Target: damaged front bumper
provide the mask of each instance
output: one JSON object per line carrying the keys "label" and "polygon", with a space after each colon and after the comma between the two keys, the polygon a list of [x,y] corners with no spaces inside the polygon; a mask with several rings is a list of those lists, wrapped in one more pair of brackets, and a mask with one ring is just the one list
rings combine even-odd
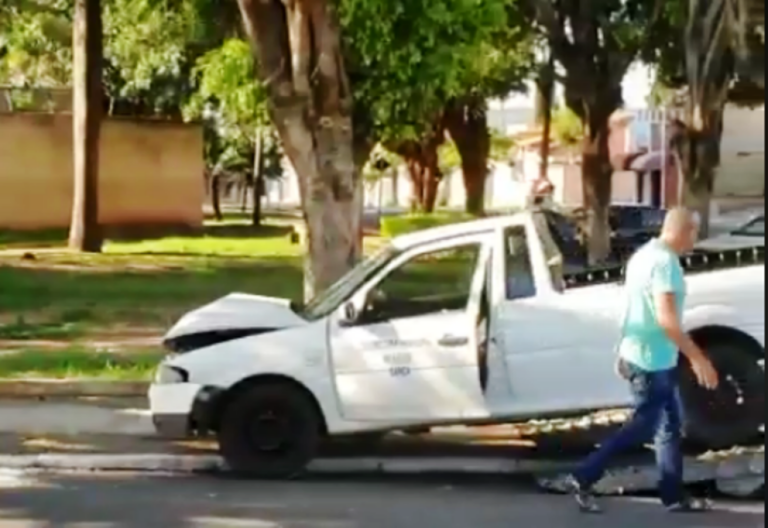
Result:
{"label": "damaged front bumper", "polygon": [[158,435],[165,438],[178,439],[205,437],[215,433],[219,406],[223,392],[221,388],[185,383],[174,383],[170,384],[151,384],[148,394],[153,425]]}

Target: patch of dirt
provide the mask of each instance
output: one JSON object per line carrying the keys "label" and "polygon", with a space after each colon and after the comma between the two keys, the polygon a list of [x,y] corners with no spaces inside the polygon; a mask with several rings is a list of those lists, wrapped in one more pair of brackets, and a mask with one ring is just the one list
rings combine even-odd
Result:
{"label": "patch of dirt", "polygon": [[70,262],[58,260],[36,260],[20,259],[12,261],[0,258],[0,264],[4,264],[15,268],[22,269],[46,271],[101,273],[105,274],[130,272],[137,273],[149,273],[182,271],[186,268],[179,264],[164,263],[140,264],[131,264],[124,262],[117,262],[108,260],[94,261],[79,260]]}
{"label": "patch of dirt", "polygon": [[31,436],[25,435],[3,434],[0,437],[0,453],[6,455],[26,455],[47,453],[92,454],[172,454],[183,455],[210,454],[216,451],[216,444],[212,442],[170,442],[159,438],[122,436],[118,435],[75,435],[71,436],[57,435]]}
{"label": "patch of dirt", "polygon": [[0,351],[14,351],[29,349],[52,350],[50,351],[63,350],[76,345],[99,350],[104,352],[129,353],[132,349],[143,350],[154,347],[160,347],[162,343],[162,333],[156,333],[152,335],[136,336],[102,335],[91,335],[81,336],[74,340],[0,340]]}

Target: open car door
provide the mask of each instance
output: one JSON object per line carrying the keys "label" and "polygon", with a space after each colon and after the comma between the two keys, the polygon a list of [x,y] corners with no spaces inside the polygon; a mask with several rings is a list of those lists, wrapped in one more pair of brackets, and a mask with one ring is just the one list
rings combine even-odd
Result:
{"label": "open car door", "polygon": [[[494,239],[493,232],[484,233],[422,245],[403,253],[356,294],[349,304],[332,317],[330,332],[331,355],[339,403],[345,419],[359,421],[378,421],[396,424],[416,423],[488,416],[480,381],[477,326],[481,298]],[[344,312],[349,306],[357,315],[352,323],[345,319]]]}

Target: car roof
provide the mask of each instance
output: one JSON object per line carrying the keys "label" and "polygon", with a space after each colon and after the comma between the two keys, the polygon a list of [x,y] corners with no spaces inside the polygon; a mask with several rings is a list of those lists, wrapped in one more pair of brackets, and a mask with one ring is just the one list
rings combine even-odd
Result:
{"label": "car roof", "polygon": [[530,216],[531,212],[520,213],[466,221],[422,230],[395,237],[390,244],[397,249],[405,250],[428,243],[435,242],[451,238],[496,230],[523,221]]}

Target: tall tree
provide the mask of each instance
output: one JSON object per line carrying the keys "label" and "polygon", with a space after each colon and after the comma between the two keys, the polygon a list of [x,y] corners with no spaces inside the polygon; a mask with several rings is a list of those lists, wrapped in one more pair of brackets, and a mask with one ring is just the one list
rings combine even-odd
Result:
{"label": "tall tree", "polygon": [[519,0],[508,0],[504,5],[506,27],[498,28],[486,36],[466,76],[467,87],[463,93],[449,100],[444,112],[444,124],[460,155],[466,196],[465,209],[467,213],[478,216],[484,214],[485,192],[493,140],[487,117],[487,100],[505,98],[512,92],[525,92],[525,81],[534,70],[534,35]]}
{"label": "tall tree", "polygon": [[261,78],[265,84],[269,100],[271,117],[283,141],[285,151],[298,175],[304,218],[307,228],[307,249],[305,263],[305,296],[309,297],[333,283],[357,261],[361,251],[360,220],[361,177],[356,169],[353,153],[352,94],[342,55],[338,22],[335,8],[326,0],[238,0],[246,31],[258,59]]}
{"label": "tall tree", "polygon": [[551,192],[553,187],[549,177],[549,168],[552,132],[552,126],[555,92],[555,64],[553,55],[549,52],[547,59],[540,67],[536,80],[536,100],[537,120],[542,129],[540,151],[540,161],[538,178],[534,188],[535,195],[541,188],[543,192]]}
{"label": "tall tree", "polygon": [[528,4],[535,21],[545,37],[555,59],[564,72],[560,79],[564,87],[566,103],[583,122],[585,132],[582,146],[583,200],[588,213],[589,256],[592,262],[604,260],[610,253],[609,207],[611,198],[613,168],[609,149],[610,119],[614,112],[622,106],[622,82],[630,65],[651,41],[655,33],[655,24],[661,13],[662,0],[604,0],[596,3],[577,0],[529,0]]}
{"label": "tall tree", "polygon": [[99,223],[99,145],[102,114],[102,71],[103,49],[101,0],[76,0],[73,27],[73,140],[74,180],[72,216],[68,245],[73,249],[89,252],[100,252],[102,247],[102,233]]}
{"label": "tall tree", "polygon": [[706,236],[709,229],[710,206],[721,155],[720,148],[725,107],[728,102],[750,106],[764,103],[765,96],[764,87],[765,48],[762,28],[764,24],[764,5],[751,0],[680,0],[665,4],[666,33],[670,36],[655,51],[654,59],[659,67],[659,80],[662,85],[673,88],[684,87],[685,122],[673,139],[680,155],[683,174],[683,203],[699,212],[702,222],[702,235]]}
{"label": "tall tree", "polygon": [[485,101],[491,97],[508,95],[510,91],[521,88],[528,64],[527,34],[520,15],[515,13],[518,0],[487,0],[479,3],[465,0],[390,0],[350,1],[341,1],[346,57],[355,96],[356,115],[366,114],[369,118],[362,124],[356,119],[356,130],[400,153],[408,162],[419,209],[432,210],[442,172],[439,165],[437,151],[444,143],[446,130],[460,151],[467,192],[467,208],[473,211],[482,211],[484,185],[488,170],[488,132]]}

